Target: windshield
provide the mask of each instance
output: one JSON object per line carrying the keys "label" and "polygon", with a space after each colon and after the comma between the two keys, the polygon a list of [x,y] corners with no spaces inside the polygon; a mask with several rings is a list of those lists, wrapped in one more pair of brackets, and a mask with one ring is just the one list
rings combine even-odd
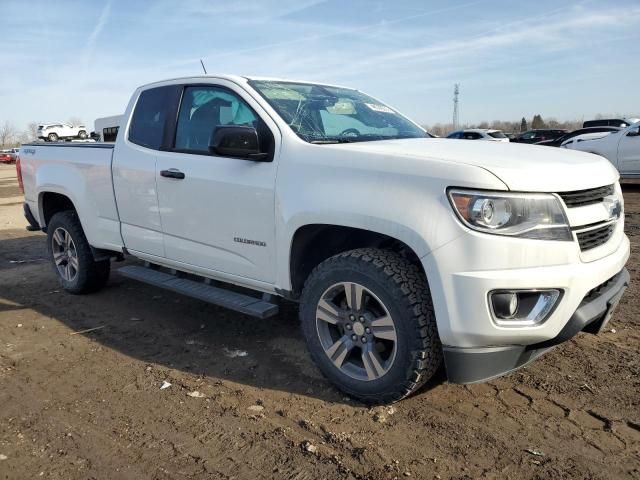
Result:
{"label": "windshield", "polygon": [[502,131],[490,131],[489,133],[488,131],[488,135],[494,138],[498,138],[500,139],[504,138],[507,138]]}
{"label": "windshield", "polygon": [[356,90],[312,84],[271,81],[250,81],[250,85],[259,92],[298,136],[307,142],[316,143],[340,143],[407,138],[424,138],[430,135],[410,121],[387,106],[372,98]]}

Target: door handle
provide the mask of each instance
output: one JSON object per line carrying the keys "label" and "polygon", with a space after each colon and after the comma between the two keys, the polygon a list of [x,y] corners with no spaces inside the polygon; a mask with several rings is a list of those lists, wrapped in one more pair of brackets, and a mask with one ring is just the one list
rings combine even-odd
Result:
{"label": "door handle", "polygon": [[166,170],[162,170],[161,169],[160,174],[162,177],[178,179],[184,179],[186,175],[182,172],[174,168],[171,169]]}

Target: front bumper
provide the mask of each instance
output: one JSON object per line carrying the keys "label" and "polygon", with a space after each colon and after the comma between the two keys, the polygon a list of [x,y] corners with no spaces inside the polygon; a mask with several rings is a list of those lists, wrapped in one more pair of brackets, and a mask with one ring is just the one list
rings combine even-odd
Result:
{"label": "front bumper", "polygon": [[489,380],[503,375],[523,367],[553,347],[568,340],[581,331],[595,334],[600,332],[608,323],[616,306],[629,284],[630,276],[625,267],[618,274],[589,292],[583,299],[579,306],[559,334],[554,338],[534,344],[524,346],[516,345],[493,347],[469,348],[443,347],[445,364],[448,380],[453,383],[475,383]]}

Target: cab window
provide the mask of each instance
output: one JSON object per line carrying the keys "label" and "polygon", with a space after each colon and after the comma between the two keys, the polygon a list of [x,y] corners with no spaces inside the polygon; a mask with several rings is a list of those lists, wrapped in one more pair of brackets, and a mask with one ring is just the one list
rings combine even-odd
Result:
{"label": "cab window", "polygon": [[170,117],[169,112],[175,108],[179,92],[179,86],[164,86],[146,90],[141,93],[138,99],[132,118],[128,136],[129,141],[145,147],[157,150],[163,145],[163,140],[168,117]]}
{"label": "cab window", "polygon": [[196,153],[208,154],[210,139],[217,126],[229,125],[253,127],[257,129],[261,150],[268,154],[273,148],[273,137],[269,129],[245,101],[235,93],[225,88],[214,86],[194,86],[185,88],[178,116],[175,139],[175,150]]}

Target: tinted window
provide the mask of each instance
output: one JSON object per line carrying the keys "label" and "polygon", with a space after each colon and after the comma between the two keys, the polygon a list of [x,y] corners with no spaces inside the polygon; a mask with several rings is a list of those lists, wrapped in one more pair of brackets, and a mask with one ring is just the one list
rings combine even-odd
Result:
{"label": "tinted window", "polygon": [[599,120],[584,121],[583,127],[608,126],[625,127],[629,125],[625,120],[619,119],[603,119]]}
{"label": "tinted window", "polygon": [[494,131],[492,132],[488,132],[488,135],[494,138],[499,138],[499,139],[503,138],[507,138],[505,134],[500,131]]}
{"label": "tinted window", "polygon": [[482,138],[482,137],[479,133],[475,132],[464,132],[463,137],[464,139],[471,140],[476,140]]}
{"label": "tinted window", "polygon": [[116,140],[119,127],[115,126],[117,127],[111,127],[103,128],[103,140],[101,141],[108,142],[115,142]]}
{"label": "tinted window", "polygon": [[257,129],[260,137],[261,129],[259,118],[247,104],[233,92],[219,87],[209,86],[199,86],[195,87],[186,87],[179,113],[175,142],[175,149],[208,153],[209,140],[216,127],[220,125],[232,125],[251,126]]}
{"label": "tinted window", "polygon": [[132,117],[131,126],[129,132],[129,140],[134,143],[153,149],[159,149],[163,143],[164,132],[167,118],[169,117],[168,113],[174,108],[177,101],[177,95],[179,91],[179,87],[173,86],[164,86],[143,91],[138,100]]}

